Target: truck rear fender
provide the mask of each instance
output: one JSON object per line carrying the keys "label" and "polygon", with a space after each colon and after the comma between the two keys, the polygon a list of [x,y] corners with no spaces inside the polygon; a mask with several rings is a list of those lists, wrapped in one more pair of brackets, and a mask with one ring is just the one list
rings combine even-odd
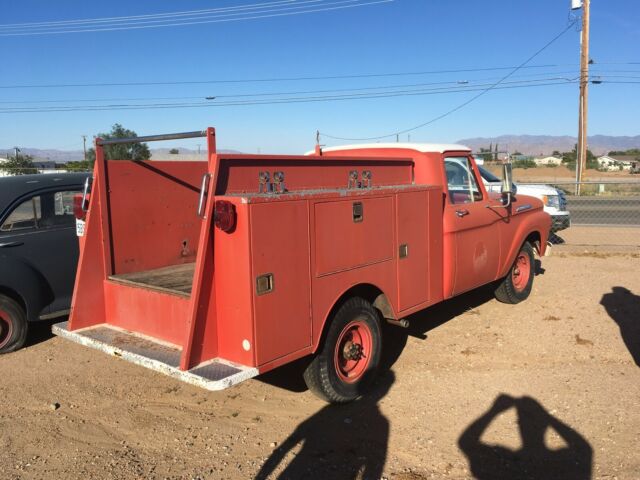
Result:
{"label": "truck rear fender", "polygon": [[339,297],[323,320],[321,334],[315,340],[313,347],[314,353],[323,342],[326,335],[328,325],[335,313],[345,301],[353,297],[359,297],[364,299],[371,303],[381,314],[381,320],[386,318],[397,319],[396,315],[390,302],[386,294],[376,286],[371,284],[359,284],[351,287]]}

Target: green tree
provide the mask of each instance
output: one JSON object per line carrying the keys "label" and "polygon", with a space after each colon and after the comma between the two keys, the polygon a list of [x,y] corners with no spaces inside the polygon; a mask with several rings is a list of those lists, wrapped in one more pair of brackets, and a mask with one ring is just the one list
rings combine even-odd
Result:
{"label": "green tree", "polygon": [[173,148],[169,150],[169,154],[179,154],[179,149],[175,148]]}
{"label": "green tree", "polygon": [[3,170],[13,175],[20,175],[37,173],[37,169],[33,163],[33,157],[29,155],[22,155],[18,153],[14,156],[9,156],[7,161],[0,164],[0,170]]}
{"label": "green tree", "polygon": [[[147,160],[151,157],[151,153],[146,143],[134,143],[130,144],[125,144],[107,145],[104,147],[105,157],[108,160]],[[126,129],[120,124],[115,123],[109,133],[100,133],[96,135],[104,140],[112,139],[133,138],[137,137],[136,132]],[[90,148],[87,152],[87,159],[92,166],[95,161],[95,157],[96,153],[94,148]]]}
{"label": "green tree", "polygon": [[498,147],[498,143],[495,144],[494,161],[498,162],[498,156],[499,152]]}
{"label": "green tree", "polygon": [[[562,162],[567,168],[571,170],[575,170],[576,166],[577,158],[577,143],[571,152],[564,152],[561,154]],[[587,148],[586,169],[598,169],[597,157]]]}
{"label": "green tree", "polygon": [[489,162],[492,160],[492,156],[491,151],[492,153],[491,147],[488,149],[481,147],[480,150],[480,155],[483,159],[485,162]]}

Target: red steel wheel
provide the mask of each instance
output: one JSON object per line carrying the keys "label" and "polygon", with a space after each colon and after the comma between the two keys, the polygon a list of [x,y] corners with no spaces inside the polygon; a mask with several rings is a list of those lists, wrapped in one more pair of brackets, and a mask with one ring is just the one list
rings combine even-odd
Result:
{"label": "red steel wheel", "polygon": [[521,292],[525,289],[528,284],[531,273],[531,264],[529,256],[524,252],[521,251],[518,255],[512,268],[512,282],[516,291]]}
{"label": "red steel wheel", "polygon": [[343,403],[351,401],[363,395],[377,374],[380,363],[382,346],[381,319],[379,311],[368,301],[360,297],[351,297],[340,304],[328,320],[323,342],[304,372],[304,380],[311,391],[321,398],[332,403]]}
{"label": "red steel wheel", "polygon": [[351,322],[341,332],[337,342],[334,354],[334,364],[338,377],[343,381],[347,383],[352,383],[358,381],[363,375],[370,363],[372,342],[372,333],[368,325],[362,320],[358,319]]}
{"label": "red steel wheel", "polygon": [[0,350],[6,346],[11,341],[13,334],[13,323],[9,314],[3,310],[0,310]]}
{"label": "red steel wheel", "polygon": [[525,242],[517,254],[513,264],[508,274],[500,282],[495,291],[496,298],[503,303],[516,304],[526,299],[530,294],[532,287],[534,276],[535,261],[533,248],[529,242]]}
{"label": "red steel wheel", "polygon": [[25,312],[21,305],[12,298],[0,293],[0,353],[7,353],[21,348],[25,343],[27,335],[27,320]]}

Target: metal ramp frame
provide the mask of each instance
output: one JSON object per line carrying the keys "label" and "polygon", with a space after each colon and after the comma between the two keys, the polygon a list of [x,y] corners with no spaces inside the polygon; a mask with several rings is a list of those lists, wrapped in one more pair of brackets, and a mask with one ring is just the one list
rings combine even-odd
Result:
{"label": "metal ramp frame", "polygon": [[212,391],[222,390],[254,377],[259,373],[257,368],[241,365],[218,358],[202,363],[187,371],[179,369],[181,353],[181,348],[138,334],[109,325],[102,324],[87,328],[69,332],[67,321],[53,325],[52,330],[54,334],[82,345],[90,347],[172,377],[184,382]]}

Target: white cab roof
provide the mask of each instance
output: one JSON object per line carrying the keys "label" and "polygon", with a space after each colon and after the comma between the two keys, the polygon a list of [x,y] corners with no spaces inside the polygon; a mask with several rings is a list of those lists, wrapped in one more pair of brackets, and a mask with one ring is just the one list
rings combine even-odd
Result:
{"label": "white cab roof", "polygon": [[[417,143],[371,143],[367,144],[356,144],[332,147],[322,148],[322,152],[327,152],[349,150],[372,149],[405,149],[412,150],[424,153],[443,153],[447,151],[472,151],[469,147],[457,144],[439,144]],[[305,154],[310,156],[316,152],[310,151]]]}

